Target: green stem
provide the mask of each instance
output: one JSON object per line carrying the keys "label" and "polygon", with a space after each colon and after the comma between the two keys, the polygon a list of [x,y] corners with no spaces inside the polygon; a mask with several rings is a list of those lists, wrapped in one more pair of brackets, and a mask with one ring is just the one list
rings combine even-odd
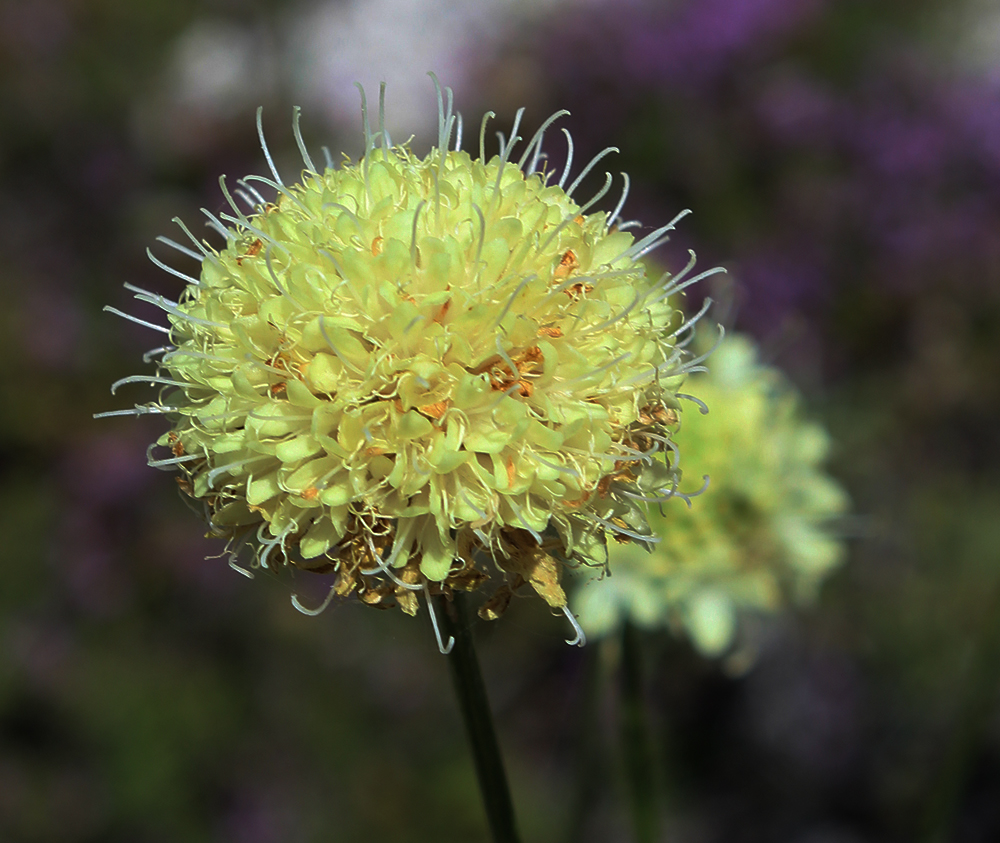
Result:
{"label": "green stem", "polygon": [[626,621],[622,637],[621,692],[622,735],[626,773],[629,785],[635,837],[637,843],[653,843],[659,839],[659,813],[657,803],[653,756],[645,708],[642,681],[642,657],[638,631]]}
{"label": "green stem", "polygon": [[601,647],[606,642],[599,642],[585,647],[581,655],[581,700],[578,708],[577,737],[575,743],[577,754],[575,761],[576,783],[568,820],[565,843],[577,843],[584,838],[587,824],[606,786],[604,778],[605,760],[600,738],[601,732],[600,704],[603,685]]}
{"label": "green stem", "polygon": [[435,598],[444,639],[453,638],[454,644],[448,655],[450,671],[471,747],[477,777],[494,843],[520,843],[516,828],[513,805],[486,692],[475,649],[464,594],[455,591],[451,600],[443,596]]}

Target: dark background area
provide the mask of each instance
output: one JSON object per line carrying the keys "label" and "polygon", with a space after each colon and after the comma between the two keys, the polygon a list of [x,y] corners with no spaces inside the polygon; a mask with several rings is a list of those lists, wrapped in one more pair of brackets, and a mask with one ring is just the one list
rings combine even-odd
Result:
{"label": "dark background area", "polygon": [[[839,527],[850,551],[813,608],[753,619],[761,645],[756,666],[736,677],[664,632],[644,639],[644,675],[669,841],[831,843],[994,840],[1000,837],[1000,437],[1000,78],[988,34],[999,27],[993,6],[917,0],[681,0],[668,3],[485,3],[413,2],[415,26],[387,0],[363,6],[205,0],[7,0],[0,3],[0,310],[3,577],[0,581],[0,841],[482,841],[487,832],[446,670],[427,621],[349,603],[310,619],[292,610],[287,584],[235,575],[178,497],[173,478],[145,467],[144,448],[163,430],[155,419],[92,420],[92,414],[146,399],[137,387],[109,396],[110,382],[144,370],[139,357],[157,338],[100,310],[129,307],[123,281],[174,295],[178,283],[148,263],[143,251],[180,216],[200,234],[198,207],[221,207],[217,178],[265,170],[252,121],[260,103],[278,164],[295,169],[290,106],[301,103],[308,142],[357,155],[361,145],[351,83],[391,66],[397,78],[420,77],[418,101],[389,76],[389,127],[395,100],[418,149],[427,148],[435,111],[429,69],[455,88],[469,139],[487,107],[505,127],[523,103],[529,131],[564,106],[581,163],[608,144],[622,149],[612,167],[630,172],[634,189],[625,215],[654,225],[694,209],[659,260],[679,268],[687,248],[728,269],[719,319],[757,337],[767,360],[788,372],[835,441],[829,471],[850,491],[854,515]],[[482,633],[481,651],[526,840],[629,841],[620,745],[616,642],[566,648],[564,623],[528,599]],[[323,61],[368,56],[349,79]],[[316,39],[336,30],[339,40],[316,53]]]}

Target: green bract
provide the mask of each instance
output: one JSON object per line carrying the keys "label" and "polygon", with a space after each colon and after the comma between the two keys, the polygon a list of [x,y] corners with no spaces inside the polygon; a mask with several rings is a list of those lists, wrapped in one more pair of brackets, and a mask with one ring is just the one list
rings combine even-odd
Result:
{"label": "green bract", "polygon": [[822,579],[842,559],[842,545],[828,532],[828,521],[847,509],[845,492],[821,469],[828,447],[828,436],[819,425],[802,420],[797,396],[777,370],[758,363],[755,345],[746,337],[730,336],[714,351],[710,373],[693,375],[688,384],[712,410],[704,418],[687,419],[675,438],[688,471],[711,475],[711,484],[693,509],[651,506],[651,524],[665,539],[650,555],[631,546],[616,546],[611,553],[611,576],[577,591],[573,603],[588,634],[605,635],[626,619],[642,627],[682,625],[702,652],[713,656],[728,649],[735,631],[737,607],[774,611],[787,599],[803,602],[813,597]]}
{"label": "green bract", "polygon": [[[688,363],[673,343],[684,325],[667,300],[680,278],[648,279],[640,257],[665,239],[672,223],[637,241],[614,214],[586,212],[609,188],[581,208],[571,197],[575,185],[538,168],[544,125],[514,164],[517,125],[497,156],[474,158],[451,142],[456,120],[449,107],[439,95],[440,141],[424,159],[366,129],[366,152],[359,162],[316,168],[294,127],[307,169],[296,184],[250,176],[235,200],[222,184],[233,213],[210,222],[227,240],[222,250],[189,236],[199,252],[166,241],[202,263],[176,303],[132,288],[168,313],[170,339],[155,376],[123,379],[162,384],[161,400],[126,412],[163,412],[174,425],[156,444],[171,452],[149,463],[181,470],[181,489],[203,504],[214,534],[232,539],[233,556],[249,544],[257,567],[287,566],[339,574],[330,596],[356,593],[366,602],[417,611],[415,592],[477,587],[495,564],[507,582],[481,612],[497,617],[513,589],[528,582],[554,607],[566,606],[558,578],[563,563],[606,564],[605,533],[642,543],[654,541],[638,500],[668,495],[676,473],[664,456],[674,415],[675,393]],[[247,183],[255,178],[277,192],[269,203]]]}

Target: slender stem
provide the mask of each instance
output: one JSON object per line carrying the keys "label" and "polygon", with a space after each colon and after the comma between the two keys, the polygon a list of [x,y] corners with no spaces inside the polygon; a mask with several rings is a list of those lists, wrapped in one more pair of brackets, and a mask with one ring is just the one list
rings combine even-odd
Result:
{"label": "slender stem", "polygon": [[638,632],[629,622],[625,623],[622,637],[621,696],[622,734],[626,770],[629,786],[636,843],[653,843],[659,839],[659,813],[657,803],[653,756],[650,744],[650,736],[646,716],[642,683],[641,649]]}
{"label": "slender stem", "polygon": [[475,649],[465,601],[465,595],[456,591],[450,600],[441,595],[436,600],[444,636],[454,637],[454,645],[448,656],[450,671],[472,751],[477,777],[494,843],[520,843],[516,828],[513,805],[486,692]]}
{"label": "slender stem", "polygon": [[600,801],[602,791],[608,787],[605,772],[608,765],[601,739],[601,703],[604,677],[602,667],[602,646],[607,642],[603,641],[586,646],[581,653],[581,697],[578,708],[577,736],[574,743],[577,751],[575,762],[576,781],[574,794],[572,799],[564,843],[577,843],[584,838],[587,825]]}

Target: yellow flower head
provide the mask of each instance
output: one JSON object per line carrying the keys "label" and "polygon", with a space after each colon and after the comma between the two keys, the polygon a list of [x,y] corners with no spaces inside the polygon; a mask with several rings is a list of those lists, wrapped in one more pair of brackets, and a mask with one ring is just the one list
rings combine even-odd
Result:
{"label": "yellow flower head", "polygon": [[830,441],[822,426],[803,419],[798,396],[780,372],[757,361],[757,349],[749,337],[729,335],[713,354],[710,373],[693,375],[688,384],[712,410],[703,418],[687,419],[675,439],[688,469],[713,480],[694,508],[650,506],[650,521],[664,539],[651,554],[637,553],[634,546],[615,547],[611,554],[611,576],[576,591],[573,603],[588,634],[603,635],[613,631],[625,619],[644,627],[671,625],[685,630],[702,653],[717,656],[730,647],[736,628],[737,608],[774,611],[788,601],[804,602],[813,598],[823,578],[843,559],[843,546],[829,531],[829,522],[847,509],[846,493],[822,468]]}
{"label": "yellow flower head", "polygon": [[[637,240],[618,219],[629,182],[614,213],[590,212],[613,181],[581,207],[571,195],[603,153],[571,180],[569,160],[560,174],[545,170],[541,142],[554,114],[513,159],[521,113],[497,155],[485,160],[482,125],[478,159],[461,148],[461,119],[438,88],[439,142],[424,159],[388,139],[381,107],[379,132],[370,131],[362,93],[366,151],[360,161],[317,167],[294,126],[305,169],[295,185],[283,182],[260,138],[273,178],[247,176],[234,197],[221,181],[231,212],[207,218],[226,243],[218,249],[184,231],[195,249],[166,241],[202,265],[196,278],[159,264],[188,281],[177,302],[125,285],[167,313],[169,345],[157,351],[158,373],[121,379],[162,385],[159,400],[120,413],[161,413],[173,422],[149,464],[179,470],[181,490],[203,505],[213,533],[230,540],[232,564],[243,547],[252,549],[252,568],[288,567],[338,574],[329,597],[355,595],[366,603],[417,610],[417,595],[474,589],[498,568],[506,582],[480,612],[498,617],[514,589],[528,582],[552,606],[567,611],[558,573],[564,564],[606,565],[606,535],[647,545],[654,540],[639,502],[669,496],[676,474],[665,455],[676,416],[674,394],[690,362],[674,342],[686,325],[667,302],[680,278],[648,278],[641,257],[665,240],[673,222]],[[253,185],[263,183],[276,197],[268,202]]]}

